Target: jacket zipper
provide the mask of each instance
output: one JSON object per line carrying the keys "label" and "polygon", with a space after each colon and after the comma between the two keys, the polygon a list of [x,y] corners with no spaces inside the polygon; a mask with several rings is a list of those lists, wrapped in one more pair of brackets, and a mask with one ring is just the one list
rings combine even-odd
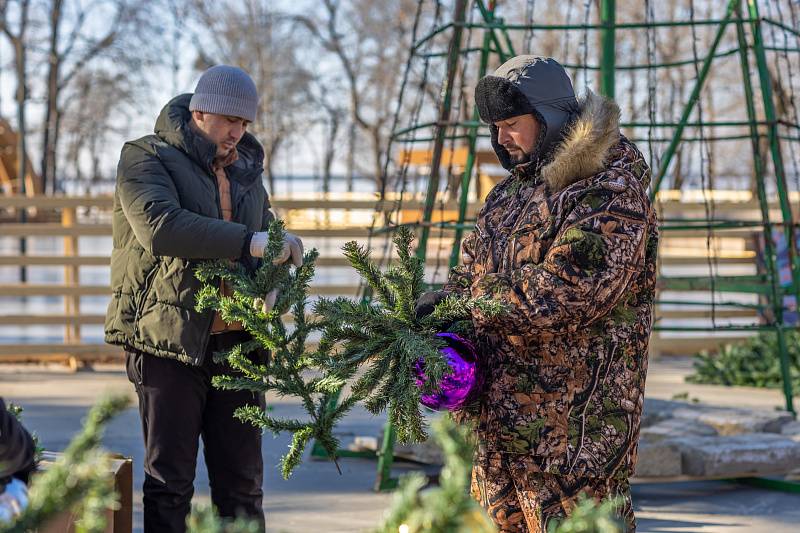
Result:
{"label": "jacket zipper", "polygon": [[[207,348],[210,341],[211,331],[216,313],[216,311],[210,313],[209,319],[207,321],[206,332],[198,353],[197,366],[202,366]],[[223,220],[220,194],[219,190],[219,186],[216,175],[213,170],[208,174],[211,179],[214,191],[214,195],[219,219]]]}

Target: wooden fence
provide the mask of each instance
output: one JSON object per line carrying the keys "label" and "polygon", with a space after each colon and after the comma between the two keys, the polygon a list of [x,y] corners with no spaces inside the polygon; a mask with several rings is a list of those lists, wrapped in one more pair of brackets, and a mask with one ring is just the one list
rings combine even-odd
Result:
{"label": "wooden fence", "polygon": [[[108,266],[109,255],[84,255],[79,253],[79,240],[83,237],[111,237],[110,213],[113,199],[106,197],[0,197],[0,212],[7,221],[21,208],[50,214],[36,218],[43,222],[0,222],[0,236],[18,238],[55,237],[63,239],[63,253],[50,255],[0,253],[0,267],[53,267],[63,269],[63,283],[0,283],[0,305],[10,311],[0,310],[0,326],[43,326],[63,329],[63,343],[0,343],[0,361],[41,360],[66,360],[75,365],[83,361],[115,359],[121,357],[121,350],[116,347],[82,341],[81,327],[103,325],[104,315],[82,312],[81,297],[110,295],[109,286],[80,283],[80,272],[83,267]],[[391,201],[379,206],[373,200],[274,200],[273,206],[292,231],[305,239],[327,242],[353,239],[366,242],[369,234],[369,223],[364,222],[378,211],[393,212],[398,206]],[[720,268],[753,269],[756,243],[754,230],[733,229],[709,239],[705,231],[692,230],[661,236],[661,269],[704,269],[709,263],[709,254]],[[654,334],[651,344],[654,354],[686,354],[702,349],[714,349],[720,342],[720,337],[679,335],[665,336]],[[64,304],[45,314],[22,314],[15,310],[13,297],[59,296]],[[437,230],[428,251],[428,267],[438,266],[445,273],[453,232]],[[708,320],[712,309],[671,305],[659,307],[656,312],[657,320]],[[661,215],[671,217],[703,216],[705,209],[701,203],[668,201],[660,203]],[[714,209],[718,218],[734,213],[737,219],[749,213],[758,218],[758,206],[751,202],[718,202]],[[354,281],[350,284],[312,284],[311,295],[357,295],[358,288]],[[346,259],[338,254],[338,246],[323,253],[317,263],[319,270],[347,266]],[[755,311],[744,309],[715,309],[715,319],[749,319],[756,322]],[[422,204],[419,200],[403,201],[402,218],[407,222],[420,215]],[[456,203],[447,203],[438,210],[443,219],[458,212]],[[478,205],[471,205],[467,216],[474,216]],[[727,340],[736,340],[743,337],[731,337]]]}

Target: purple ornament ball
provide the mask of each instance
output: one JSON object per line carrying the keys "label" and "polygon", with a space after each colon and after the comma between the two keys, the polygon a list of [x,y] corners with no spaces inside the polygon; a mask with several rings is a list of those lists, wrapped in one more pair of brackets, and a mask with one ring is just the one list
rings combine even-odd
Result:
{"label": "purple ornament ball", "polygon": [[[478,363],[477,351],[471,342],[455,334],[443,332],[436,335],[444,340],[448,344],[439,350],[445,358],[452,371],[441,379],[438,391],[432,394],[421,394],[420,403],[434,410],[458,410],[472,400],[482,384],[482,377]],[[421,357],[415,365],[416,385],[421,389],[427,380],[424,370],[424,361]]]}

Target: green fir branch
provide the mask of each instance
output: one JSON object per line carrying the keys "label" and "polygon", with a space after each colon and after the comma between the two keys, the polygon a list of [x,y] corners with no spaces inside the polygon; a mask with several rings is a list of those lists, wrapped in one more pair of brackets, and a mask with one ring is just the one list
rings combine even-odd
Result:
{"label": "green fir branch", "polygon": [[[218,312],[226,323],[238,322],[254,338],[221,354],[216,354],[216,359],[226,362],[234,372],[212,378],[213,386],[223,389],[242,390],[263,394],[270,393],[295,398],[301,403],[306,415],[303,420],[275,418],[259,406],[245,406],[236,411],[235,416],[242,421],[275,433],[291,433],[293,442],[281,461],[281,472],[287,478],[299,464],[309,439],[316,438],[335,461],[338,441],[332,434],[335,418],[324,410],[332,396],[345,383],[341,378],[321,372],[317,362],[326,359],[325,354],[307,348],[309,333],[322,329],[319,320],[306,318],[309,285],[314,276],[317,250],[307,252],[300,267],[292,268],[287,264],[272,265],[272,260],[282,252],[285,231],[282,222],[276,221],[269,226],[267,244],[263,259],[255,272],[249,272],[240,265],[224,261],[204,262],[197,269],[197,276],[204,284],[198,295],[198,310]],[[279,292],[274,306],[268,314],[262,311],[263,298],[275,288]],[[269,350],[269,364],[259,364],[249,356],[259,348]],[[289,311],[294,317],[294,328],[290,333],[281,317]],[[221,280],[232,290],[232,294],[224,295],[220,292]]]}
{"label": "green fir branch", "polygon": [[443,416],[433,424],[433,432],[436,442],[443,450],[445,462],[440,474],[438,487],[426,489],[427,479],[419,474],[413,474],[402,478],[386,517],[375,533],[394,533],[401,531],[412,533],[495,533],[497,530],[485,512],[469,493],[469,483],[474,446],[470,438],[471,431],[467,428],[458,426],[447,416]]}
{"label": "green fir branch", "polygon": [[[30,433],[34,446],[34,463],[38,463],[41,459],[44,449],[41,445],[40,439],[35,431]],[[7,406],[7,411],[15,417],[19,423],[23,424],[22,416],[24,408],[11,402]]]}
{"label": "green fir branch", "polygon": [[344,245],[343,250],[344,255],[361,276],[367,283],[382,304],[388,307],[394,307],[394,295],[390,287],[387,285],[386,280],[379,268],[370,261],[368,250],[354,241],[350,241]]}
{"label": "green fir branch", "polygon": [[261,533],[262,529],[256,520],[249,520],[241,517],[234,520],[220,517],[212,504],[193,507],[191,515],[187,519],[187,531],[191,533]]}
{"label": "green fir branch", "polygon": [[318,358],[326,373],[348,380],[357,376],[351,390],[353,395],[363,400],[366,408],[375,415],[388,409],[389,422],[396,425],[399,441],[415,442],[427,439],[426,426],[419,404],[420,393],[414,369],[420,358],[427,378],[423,392],[430,393],[437,391],[441,379],[451,370],[440,350],[446,343],[435,334],[457,327],[460,333],[469,335],[472,331],[470,321],[473,310],[479,309],[492,317],[504,311],[501,303],[490,300],[476,300],[452,295],[444,299],[428,317],[416,318],[414,311],[415,303],[425,290],[423,262],[412,253],[413,233],[409,228],[399,227],[393,239],[398,259],[384,274],[371,260],[368,251],[354,242],[346,243],[344,251],[352,266],[372,289],[378,299],[370,302],[356,302],[345,298],[321,299],[315,305],[315,314],[325,317],[321,325],[323,333],[322,341],[327,359]]}
{"label": "green fir branch", "polygon": [[78,523],[81,530],[90,533],[105,531],[105,511],[117,507],[117,496],[114,490],[114,481],[110,466],[110,457],[99,449],[105,427],[110,420],[129,405],[128,396],[120,395],[103,399],[89,411],[82,430],[71,442],[58,460],[44,471],[33,476],[29,494],[29,505],[13,523],[0,525],[0,533],[37,530],[61,512],[68,509],[77,510],[80,517]]}

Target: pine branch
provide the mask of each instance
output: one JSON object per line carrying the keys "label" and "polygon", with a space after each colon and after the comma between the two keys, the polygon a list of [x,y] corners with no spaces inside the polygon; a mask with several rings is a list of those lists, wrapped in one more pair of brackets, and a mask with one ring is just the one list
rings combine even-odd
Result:
{"label": "pine branch", "polygon": [[238,518],[234,520],[220,517],[217,513],[216,509],[211,505],[203,505],[199,506],[193,506],[192,512],[187,521],[187,531],[194,533],[260,533],[262,530],[257,521],[243,518]]}
{"label": "pine branch", "polygon": [[379,268],[370,261],[369,252],[363,247],[359,245],[354,241],[350,241],[344,245],[343,249],[345,257],[347,258],[353,268],[357,270],[361,276],[368,284],[383,305],[390,307],[394,307],[394,295],[387,283]]}
{"label": "pine branch", "polygon": [[[34,446],[34,463],[38,463],[40,460],[44,449],[41,445],[41,443],[37,433],[34,431],[30,433]],[[22,416],[24,409],[20,406],[10,402],[7,406],[7,411],[15,417],[20,424],[22,424]]]}
{"label": "pine branch", "polygon": [[[292,443],[281,461],[281,473],[287,478],[299,464],[309,439],[317,439],[334,460],[339,441],[332,434],[336,418],[325,409],[331,401],[331,397],[345,382],[337,376],[320,374],[317,362],[326,359],[326,354],[306,349],[309,333],[321,330],[320,321],[306,319],[306,306],[309,285],[314,275],[314,262],[319,255],[315,249],[304,254],[302,266],[292,270],[288,264],[273,265],[272,261],[282,251],[284,230],[282,222],[273,222],[268,229],[268,241],[262,263],[255,272],[249,272],[239,265],[224,261],[205,262],[198,267],[197,276],[204,284],[198,295],[197,306],[199,310],[218,312],[226,323],[239,322],[254,339],[215,356],[217,360],[225,361],[235,372],[211,378],[213,385],[221,389],[244,390],[259,393],[272,392],[281,396],[297,398],[306,413],[302,419],[285,419],[273,417],[259,406],[246,406],[236,410],[237,419],[274,433],[292,433]],[[266,314],[261,308],[262,298],[273,289],[279,290],[273,310]],[[270,364],[257,364],[249,355],[259,348],[270,350]],[[280,317],[290,310],[294,319],[294,328],[290,333]],[[231,295],[220,294],[220,279],[233,290]],[[345,399],[345,405],[351,407],[353,403]]]}
{"label": "pine branch", "polygon": [[386,519],[375,533],[395,533],[399,530],[413,533],[495,533],[497,530],[485,512],[469,494],[469,484],[473,446],[469,438],[470,432],[468,428],[456,426],[449,417],[445,416],[435,422],[433,426],[435,441],[444,450],[445,464],[440,474],[438,487],[424,490],[427,483],[425,477],[419,474],[404,476],[394,497],[392,505],[386,515]]}
{"label": "pine branch", "polygon": [[390,422],[397,427],[399,441],[413,442],[427,439],[424,419],[419,404],[420,393],[415,372],[418,361],[422,364],[426,378],[423,392],[432,393],[438,390],[440,380],[451,370],[440,350],[445,344],[436,334],[456,326],[461,332],[470,332],[472,311],[478,308],[490,316],[503,312],[502,304],[489,300],[476,300],[451,296],[439,304],[431,315],[418,320],[414,312],[415,303],[424,291],[424,263],[411,252],[414,235],[408,228],[400,227],[393,240],[399,260],[384,273],[370,260],[369,253],[353,241],[344,245],[345,255],[377,296],[376,302],[354,302],[345,298],[320,299],[315,306],[315,312],[325,317],[321,325],[323,333],[321,345],[325,347],[327,359],[318,358],[318,363],[327,374],[350,380],[365,368],[352,386],[352,394],[362,400],[366,408],[376,414],[388,409]]}
{"label": "pine branch", "polygon": [[79,522],[82,530],[91,533],[100,532],[105,529],[105,514],[107,509],[113,509],[117,504],[117,497],[114,488],[109,456],[98,449],[106,425],[110,419],[122,411],[129,403],[127,396],[114,396],[100,401],[90,410],[81,433],[73,439],[59,459],[45,471],[33,477],[29,494],[29,505],[13,523],[0,525],[0,533],[37,530],[57,514],[66,509],[78,509],[80,513]]}
{"label": "pine branch", "polygon": [[[299,463],[309,439],[316,439],[335,461],[338,442],[333,433],[334,425],[357,401],[363,401],[366,408],[376,414],[388,410],[389,421],[396,426],[400,441],[411,442],[427,439],[425,420],[419,404],[420,392],[414,368],[420,362],[427,378],[423,392],[431,393],[437,390],[439,380],[451,370],[439,349],[445,345],[435,334],[444,330],[456,319],[466,322],[476,307],[490,314],[495,303],[449,298],[431,316],[418,320],[414,314],[414,304],[425,288],[423,263],[411,251],[414,236],[410,230],[401,227],[394,239],[399,261],[385,273],[370,260],[369,251],[352,241],[344,245],[344,254],[378,298],[373,302],[355,302],[345,298],[319,299],[313,307],[318,319],[306,319],[308,287],[313,277],[316,249],[306,253],[301,267],[293,270],[287,265],[272,265],[272,260],[282,249],[283,224],[276,222],[269,227],[268,246],[261,266],[253,273],[226,261],[205,262],[197,270],[197,276],[205,283],[198,296],[198,309],[218,312],[226,322],[240,322],[254,340],[217,356],[228,363],[236,374],[214,377],[213,382],[216,387],[265,393],[269,392],[298,399],[306,413],[302,420],[277,419],[255,406],[238,410],[236,417],[275,433],[292,433],[292,444],[282,460],[282,472],[287,477]],[[274,288],[279,290],[274,309],[268,313],[262,312],[258,300]],[[269,365],[258,365],[247,356],[257,345],[270,351]],[[348,382],[353,382],[350,395],[340,399],[339,405],[331,408],[331,397]],[[315,351],[307,348],[308,334],[319,331],[323,334]],[[280,316],[289,310],[294,318],[294,329],[289,333]],[[233,295],[220,295],[220,279],[233,289]]]}

